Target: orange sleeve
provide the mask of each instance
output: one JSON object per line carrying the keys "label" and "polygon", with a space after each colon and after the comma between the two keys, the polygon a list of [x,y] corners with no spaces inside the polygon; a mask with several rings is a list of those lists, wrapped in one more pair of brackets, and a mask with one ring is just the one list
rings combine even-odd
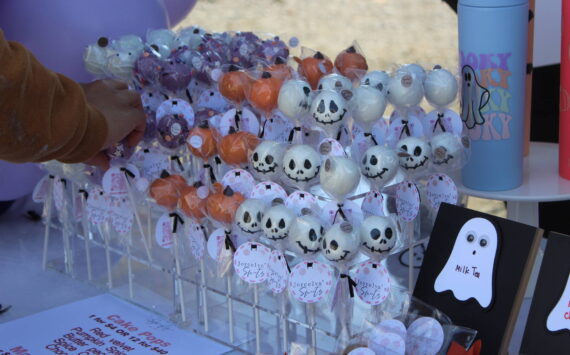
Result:
{"label": "orange sleeve", "polygon": [[107,126],[105,118],[98,110],[88,104],[81,86],[69,78],[51,71],[42,66],[33,55],[17,42],[8,42],[0,29],[0,159],[15,162],[38,162],[56,159],[66,163],[82,162],[92,157],[102,148],[107,136]]}

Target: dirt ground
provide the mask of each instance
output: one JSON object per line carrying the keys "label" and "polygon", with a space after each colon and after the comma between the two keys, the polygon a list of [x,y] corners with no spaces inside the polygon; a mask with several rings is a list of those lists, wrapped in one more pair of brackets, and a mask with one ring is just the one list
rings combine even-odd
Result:
{"label": "dirt ground", "polygon": [[[457,16],[449,6],[440,0],[199,0],[194,9],[178,27],[198,25],[210,31],[247,30],[263,33],[278,35],[287,41],[292,37],[298,38],[301,44],[291,52],[296,55],[300,54],[301,46],[322,52],[333,58],[336,54],[356,41],[366,56],[370,69],[390,70],[398,65],[415,62],[429,69],[437,63],[457,74],[458,61]],[[467,207],[502,216],[507,215],[502,202],[470,198]],[[459,108],[457,102],[453,108]]]}

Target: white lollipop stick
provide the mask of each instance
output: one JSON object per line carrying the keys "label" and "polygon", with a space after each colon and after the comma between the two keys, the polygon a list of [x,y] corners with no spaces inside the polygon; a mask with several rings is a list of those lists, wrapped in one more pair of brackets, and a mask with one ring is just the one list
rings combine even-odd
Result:
{"label": "white lollipop stick", "polygon": [[49,175],[49,183],[48,190],[44,204],[44,209],[43,213],[46,223],[44,234],[44,242],[42,262],[42,269],[45,271],[47,267],[47,258],[49,239],[51,227],[51,223],[53,207],[54,178],[54,175]]}
{"label": "white lollipop stick", "polygon": [[146,252],[149,263],[152,263],[152,256],[150,252],[150,249],[148,245],[148,239],[142,224],[138,210],[136,206],[137,206],[132,189],[132,187],[128,176],[129,172],[125,169],[124,171],[125,175],[124,176],[126,183],[127,191],[129,200],[132,207],[137,225],[139,230],[141,234],[141,238]]}
{"label": "white lollipop stick", "polygon": [[182,277],[182,271],[180,257],[180,248],[177,230],[177,226],[179,222],[184,223],[181,217],[178,214],[174,213],[170,215],[173,217],[173,233],[175,265],[176,271],[176,276],[175,280],[178,287],[179,300],[181,312],[181,319],[184,324],[187,320],[186,315],[185,300],[183,284]]}
{"label": "white lollipop stick", "polygon": [[86,257],[88,280],[92,282],[92,268],[91,263],[90,242],[90,238],[91,234],[90,227],[87,215],[87,211],[86,206],[87,206],[86,191],[84,190],[79,190],[80,196],[81,196],[81,200],[83,212],[81,221],[83,230],[83,235],[86,252]]}
{"label": "white lollipop stick", "polygon": [[109,242],[109,238],[108,231],[104,232],[101,224],[98,224],[98,230],[100,234],[104,241],[105,249],[105,253],[107,269],[107,281],[108,279],[107,285],[109,289],[113,289],[113,284],[112,273],[110,255]]}

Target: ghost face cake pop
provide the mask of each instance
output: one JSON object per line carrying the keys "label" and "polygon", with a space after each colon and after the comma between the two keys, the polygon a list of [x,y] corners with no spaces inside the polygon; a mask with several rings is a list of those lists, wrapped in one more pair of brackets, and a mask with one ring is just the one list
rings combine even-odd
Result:
{"label": "ghost face cake pop", "polygon": [[366,177],[375,189],[379,189],[387,184],[391,180],[394,178],[398,170],[399,161],[396,152],[386,147],[380,146],[371,146],[365,153],[360,163],[360,168],[363,176]]}
{"label": "ghost face cake pop", "polygon": [[316,181],[321,169],[321,156],[311,146],[301,144],[291,146],[286,152],[283,158],[282,167],[284,174],[284,181],[299,188],[303,188]]}
{"label": "ghost face cake pop", "polygon": [[288,237],[291,224],[296,216],[292,211],[283,205],[277,205],[270,208],[264,215],[262,221],[262,227],[265,237],[273,241],[282,241]]}
{"label": "ghost face cake pop", "polygon": [[359,231],[360,241],[364,251],[373,258],[378,258],[389,254],[395,248],[398,238],[398,231],[394,222],[391,218],[383,216],[369,216],[363,221]]}
{"label": "ghost face cake pop", "polygon": [[234,219],[235,224],[238,226],[239,230],[249,236],[255,235],[262,231],[262,227],[261,223],[263,218],[264,211],[266,208],[266,204],[262,201],[258,199],[247,199],[240,205],[236,212]]}
{"label": "ghost face cake pop", "polygon": [[430,144],[421,138],[413,137],[408,137],[399,141],[397,146],[400,165],[408,174],[416,174],[424,172],[427,170],[430,164],[432,156],[432,150]]}
{"label": "ghost face cake pop", "polygon": [[294,219],[289,230],[288,249],[304,258],[314,258],[319,251],[325,229],[319,219],[311,215],[304,215]]}
{"label": "ghost face cake pop", "polygon": [[251,156],[250,160],[254,175],[261,181],[269,180],[274,181],[281,175],[282,171],[281,165],[285,151],[283,144],[274,141],[264,140],[256,147]]}
{"label": "ghost face cake pop", "polygon": [[354,191],[360,182],[360,171],[358,165],[351,159],[343,157],[338,157],[334,156],[326,159],[324,163],[322,171],[320,175],[320,181],[322,189],[334,198],[337,202],[341,202],[345,199],[347,195]]}
{"label": "ghost face cake pop", "polygon": [[360,242],[357,230],[355,230],[351,224],[347,222],[344,222],[334,225],[326,232],[322,240],[322,244],[321,246],[323,255],[330,261],[337,264],[345,264],[354,258],[359,250]]}

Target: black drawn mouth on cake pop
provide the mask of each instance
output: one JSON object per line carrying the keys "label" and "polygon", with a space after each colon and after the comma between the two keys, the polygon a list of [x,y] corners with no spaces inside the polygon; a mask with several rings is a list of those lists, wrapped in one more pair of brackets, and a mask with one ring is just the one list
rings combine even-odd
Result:
{"label": "black drawn mouth on cake pop", "polygon": [[366,173],[363,173],[364,176],[371,179],[375,179],[380,178],[378,179],[383,179],[383,175],[390,169],[384,168],[383,167],[382,171],[374,175],[370,175]]}
{"label": "black drawn mouth on cake pop", "polygon": [[445,155],[447,156],[443,159],[441,160],[435,160],[432,162],[436,165],[441,165],[448,164],[450,160],[454,158],[454,156],[450,154],[449,155]]}
{"label": "black drawn mouth on cake pop", "polygon": [[418,168],[422,167],[426,164],[429,159],[427,156],[423,156],[425,157],[418,163],[414,165],[409,165],[405,164],[401,165],[404,169],[409,170],[414,170]]}
{"label": "black drawn mouth on cake pop", "polygon": [[313,254],[319,252],[321,248],[311,249],[301,243],[301,241],[296,241],[296,242],[303,251],[304,254],[309,254],[309,253]]}
{"label": "black drawn mouth on cake pop", "polygon": [[268,236],[267,235],[268,239],[275,241],[286,239],[288,237],[288,233],[283,234],[285,235]]}
{"label": "black drawn mouth on cake pop", "polygon": [[349,253],[350,255],[350,251],[346,250],[343,251],[344,254],[340,257],[337,259],[328,259],[331,261],[335,262],[339,262],[345,260],[348,255]]}
{"label": "black drawn mouth on cake pop", "polygon": [[307,182],[311,180],[316,177],[319,173],[320,170],[320,166],[317,166],[315,174],[313,176],[304,178],[304,179],[295,178],[286,173],[285,171],[285,175],[290,179],[296,182]]}
{"label": "black drawn mouth on cake pop", "polygon": [[260,169],[254,166],[255,167],[253,167],[256,172],[263,174],[274,173],[276,169],[279,166],[276,164],[272,166],[265,170]]}
{"label": "black drawn mouth on cake pop", "polygon": [[391,247],[387,248],[388,249],[376,248],[373,245],[372,247],[368,246],[367,242],[363,242],[362,245],[369,250],[374,253],[385,253],[390,251],[394,248]]}
{"label": "black drawn mouth on cake pop", "polygon": [[240,229],[241,230],[246,233],[250,234],[254,234],[259,232],[259,230],[249,230],[244,228],[238,220],[237,225]]}
{"label": "black drawn mouth on cake pop", "polygon": [[[312,115],[316,122],[317,122],[323,125],[332,125],[338,122],[342,121],[342,120],[347,112],[346,108],[342,110],[344,111],[340,114],[338,119],[337,120],[327,121],[323,121],[319,120],[315,113]],[[330,118],[330,114],[325,114],[324,117],[326,118]]]}

